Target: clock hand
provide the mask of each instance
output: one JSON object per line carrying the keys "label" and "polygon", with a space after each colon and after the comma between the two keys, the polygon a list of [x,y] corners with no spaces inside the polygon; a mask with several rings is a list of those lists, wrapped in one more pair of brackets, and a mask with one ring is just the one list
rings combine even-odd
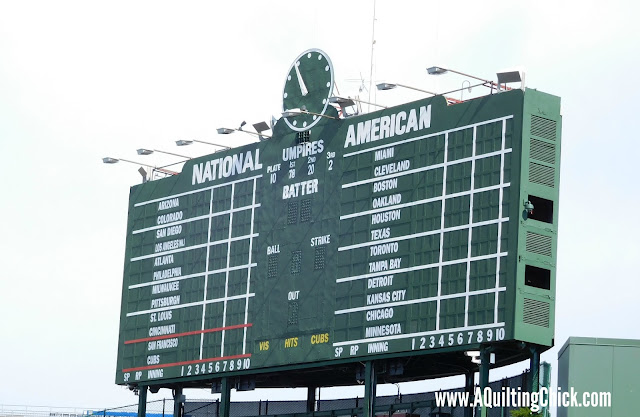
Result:
{"label": "clock hand", "polygon": [[308,94],[308,91],[300,73],[298,66],[299,66],[299,63],[294,64],[297,76],[301,91],[302,95],[305,96]]}

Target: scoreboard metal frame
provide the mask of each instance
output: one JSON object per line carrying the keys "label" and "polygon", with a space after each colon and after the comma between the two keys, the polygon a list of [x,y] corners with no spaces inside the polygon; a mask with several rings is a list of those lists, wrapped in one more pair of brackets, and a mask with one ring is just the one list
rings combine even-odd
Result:
{"label": "scoreboard metal frame", "polygon": [[197,158],[185,163],[182,174],[132,187],[130,192],[116,379],[117,384],[169,386],[177,383],[201,385],[225,376],[258,376],[258,386],[290,386],[294,378],[313,373],[338,386],[354,379],[338,377],[335,369],[367,360],[404,361],[404,371],[393,373],[396,381],[459,373],[464,351],[491,345],[500,366],[526,358],[522,343],[544,350],[553,345],[561,117],[559,98],[534,90],[513,90],[450,105],[440,96],[350,118],[340,118],[333,107],[309,130],[298,133],[280,119],[269,140]]}

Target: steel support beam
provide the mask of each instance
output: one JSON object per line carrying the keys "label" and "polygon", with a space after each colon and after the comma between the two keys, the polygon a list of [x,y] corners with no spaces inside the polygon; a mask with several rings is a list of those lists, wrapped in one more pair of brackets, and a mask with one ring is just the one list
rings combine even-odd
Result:
{"label": "steel support beam", "polygon": [[540,356],[540,352],[538,348],[534,346],[530,347],[531,354],[530,361],[530,365],[529,384],[530,392],[538,392],[540,387],[539,386]]}
{"label": "steel support beam", "polygon": [[230,403],[230,399],[231,383],[228,377],[223,377],[221,383],[221,390],[220,409],[220,413],[219,417],[229,417]]}
{"label": "steel support beam", "polygon": [[376,388],[377,380],[375,370],[374,361],[367,361],[365,364],[365,378],[364,382],[365,386],[365,390],[363,410],[363,417],[374,417],[375,414],[374,410],[375,406]]}
{"label": "steel support beam", "polygon": [[139,399],[138,404],[138,417],[146,417],[147,394],[148,390],[147,386],[145,385],[139,385],[138,388],[139,390],[138,395]]}
{"label": "steel support beam", "polygon": [[316,387],[314,386],[309,386],[307,389],[307,411],[308,413],[312,413],[317,410],[315,410],[315,401]]}
{"label": "steel support beam", "polygon": [[173,394],[174,405],[173,410],[173,416],[176,417],[182,417],[182,413],[183,409],[182,405],[183,397],[183,391],[182,387],[181,387],[173,389]]}
{"label": "steel support beam", "polygon": [[475,372],[469,370],[465,375],[465,392],[469,394],[468,398],[470,402],[469,406],[464,409],[464,417],[473,417],[473,407],[471,406],[475,385]]}

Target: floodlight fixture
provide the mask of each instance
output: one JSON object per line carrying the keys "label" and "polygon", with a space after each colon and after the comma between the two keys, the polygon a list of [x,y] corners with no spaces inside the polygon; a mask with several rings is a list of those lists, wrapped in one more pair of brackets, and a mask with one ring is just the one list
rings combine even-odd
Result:
{"label": "floodlight fixture", "polygon": [[146,183],[148,179],[147,175],[147,172],[143,167],[139,167],[138,171],[142,177],[143,179],[143,184],[145,181]]}
{"label": "floodlight fixture", "polygon": [[445,74],[449,72],[453,73],[485,82],[485,83],[489,83],[491,88],[493,86],[493,82],[485,79],[481,78],[468,74],[451,69],[435,66],[427,68],[428,75],[440,75]]}
{"label": "floodlight fixture", "polygon": [[340,105],[340,107],[347,107],[354,106],[355,104],[354,100],[350,98],[348,98],[333,96],[334,97],[329,97],[329,102],[331,103]]}
{"label": "floodlight fixture", "polygon": [[292,118],[298,116],[302,114],[308,114],[331,119],[338,119],[335,117],[327,115],[311,112],[304,109],[296,108],[293,109],[289,109],[282,112],[282,117],[287,118]]}
{"label": "floodlight fixture", "polygon": [[[347,117],[350,116],[347,112],[347,107],[351,107],[356,105],[355,104],[354,100],[350,98],[346,98],[342,97],[332,96],[333,97],[329,97],[329,102],[333,104],[337,104],[340,108],[341,113],[343,117]],[[358,113],[357,109],[355,114],[357,114]]]}
{"label": "floodlight fixture", "polygon": [[168,170],[163,167],[156,167],[146,164],[134,161],[129,160],[122,158],[104,157],[102,159],[104,164],[114,164],[120,162],[120,161],[125,162],[132,164],[149,167],[154,171],[162,172],[162,173],[170,175],[178,175],[178,172]]}
{"label": "floodlight fixture", "polygon": [[262,141],[266,140],[272,136],[266,135],[262,132],[272,129],[272,126],[263,121],[251,125],[253,126],[253,127],[259,135],[259,140]]}
{"label": "floodlight fixture", "polygon": [[104,164],[114,164],[120,162],[120,161],[143,166],[151,167],[150,165],[142,163],[129,160],[123,158],[103,157],[105,158],[102,158]]}
{"label": "floodlight fixture", "polygon": [[[246,124],[244,121],[243,123],[238,129],[230,128],[226,128],[224,127],[216,129],[218,134],[230,134],[236,132],[236,131],[250,134],[256,136],[258,136],[260,140],[264,140],[271,137],[260,132],[255,132],[244,130],[241,128]],[[263,123],[266,125],[266,123],[262,122]]]}
{"label": "floodlight fixture", "polygon": [[384,82],[376,85],[377,89],[383,91],[394,89],[398,87],[405,88],[425,93],[435,96],[437,93],[422,89],[402,84],[398,83],[388,83]]}
{"label": "floodlight fixture", "polygon": [[222,148],[225,149],[230,149],[232,148],[228,146],[215,143],[204,141],[194,139],[192,140],[179,140],[175,141],[176,145],[179,146],[187,146],[193,144],[194,142],[206,144],[213,146],[217,146]]}
{"label": "floodlight fixture", "polygon": [[271,128],[266,122],[262,121],[255,124],[253,124],[253,128],[259,133],[262,134],[263,131],[270,130]]}
{"label": "floodlight fixture", "polygon": [[179,157],[184,158],[188,160],[192,159],[191,157],[170,152],[154,149],[150,149],[140,148],[142,149],[137,149],[138,156],[139,155],[150,155],[156,152],[170,155]]}
{"label": "floodlight fixture", "polygon": [[427,69],[429,75],[440,75],[444,74],[449,71],[448,70],[437,66],[433,66],[428,68]]}
{"label": "floodlight fixture", "polygon": [[[516,82],[520,82],[520,88],[523,89],[525,88],[525,75],[524,71],[513,70],[511,71],[503,71],[497,73],[498,85]],[[505,89],[509,90],[510,88],[505,85]]]}
{"label": "floodlight fixture", "polygon": [[292,108],[294,109],[289,109],[282,112],[282,117],[287,118],[294,117],[299,115],[302,114],[302,110],[299,108]]}
{"label": "floodlight fixture", "polygon": [[334,96],[329,98],[329,102],[334,104],[338,104],[342,110],[343,114],[346,114],[346,107],[356,106],[355,105],[356,102],[383,108],[387,108],[387,106],[382,105],[354,98],[346,97],[348,98],[342,97]]}
{"label": "floodlight fixture", "polygon": [[376,85],[377,89],[383,91],[393,89],[397,87],[397,85],[392,83],[380,83]]}
{"label": "floodlight fixture", "polygon": [[522,82],[524,77],[524,74],[520,71],[507,71],[503,72],[498,72],[497,75],[498,83],[501,84],[515,82]]}

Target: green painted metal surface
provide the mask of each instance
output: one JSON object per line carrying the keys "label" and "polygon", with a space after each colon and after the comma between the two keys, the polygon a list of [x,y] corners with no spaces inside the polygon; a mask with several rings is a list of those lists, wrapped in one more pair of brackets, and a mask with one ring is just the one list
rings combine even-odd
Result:
{"label": "green painted metal surface", "polygon": [[[441,96],[346,119],[320,118],[306,135],[293,130],[281,120],[274,126],[272,139],[188,161],[180,175],[131,187],[116,379],[117,384],[149,384],[257,372],[289,365],[322,366],[389,355],[409,356],[476,349],[482,345],[520,340],[550,347],[553,342],[560,128],[559,98],[535,91],[513,90],[450,106]],[[523,207],[530,194],[555,204],[550,223],[528,219]],[[525,281],[526,264],[550,270],[549,288],[544,274],[531,285]],[[337,118],[337,111],[329,105],[326,113]]]}
{"label": "green painted metal surface", "polygon": [[570,337],[560,350],[558,354],[558,385],[564,393],[572,388],[578,393],[576,398],[582,405],[584,393],[611,393],[610,401],[611,407],[579,407],[575,406],[559,407],[557,413],[558,417],[572,417],[576,416],[585,417],[597,416],[608,417],[623,417],[637,414],[637,394],[640,388],[637,376],[640,372],[640,340],[576,337]]}

